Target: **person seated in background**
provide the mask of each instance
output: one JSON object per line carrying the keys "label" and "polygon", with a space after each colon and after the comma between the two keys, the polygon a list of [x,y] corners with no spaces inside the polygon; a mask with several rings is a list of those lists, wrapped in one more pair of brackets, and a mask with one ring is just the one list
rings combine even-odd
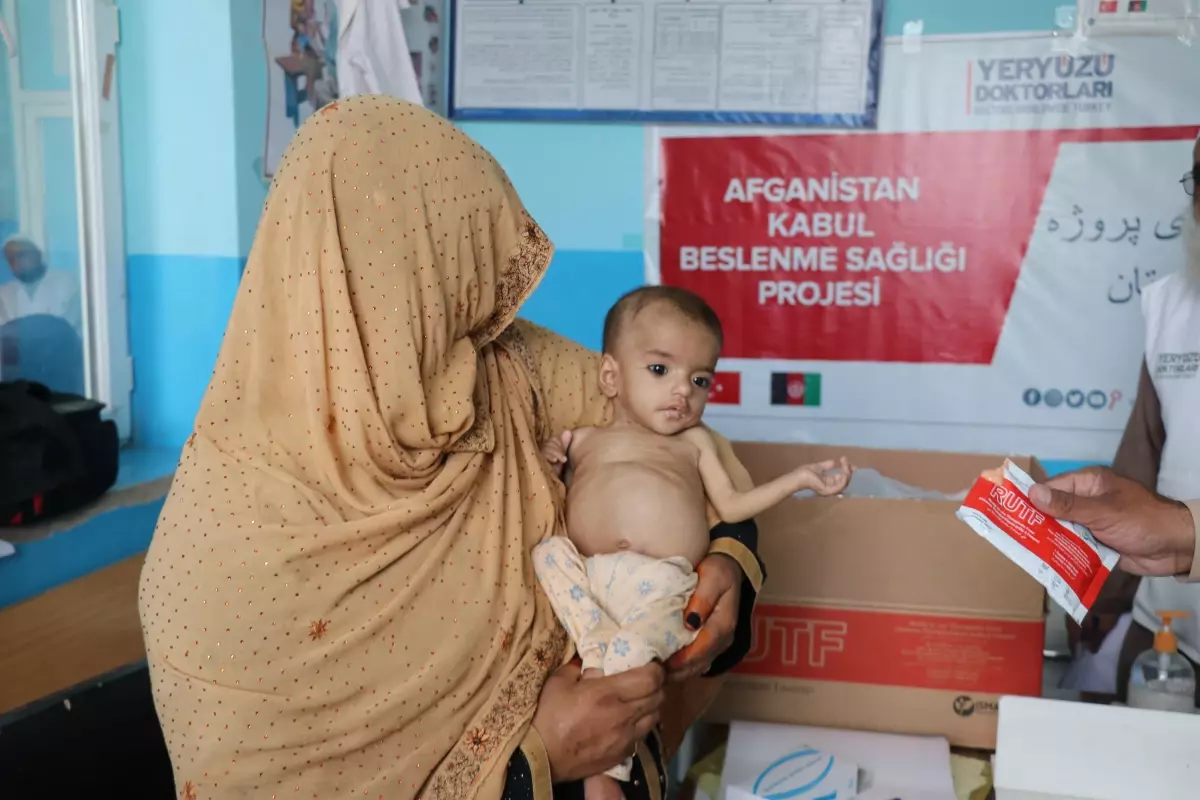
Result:
{"label": "person seated in background", "polygon": [[[1193,149],[1193,168],[1180,182],[1189,198],[1188,212],[1183,215],[1183,242],[1186,248],[1185,269],[1144,288],[1141,296],[1146,330],[1146,345],[1135,404],[1113,464],[1114,471],[1173,501],[1200,497],[1200,383],[1200,204],[1196,200],[1195,182],[1200,170],[1200,141]],[[1200,661],[1200,585],[1183,583],[1171,577],[1138,577],[1118,569],[1109,579],[1082,629],[1068,622],[1069,634],[1081,651],[1065,688],[1125,698],[1129,676],[1136,657],[1153,646],[1158,611],[1181,610],[1191,615],[1173,625],[1181,653],[1195,665]]]}
{"label": "person seated in background", "polygon": [[81,331],[81,305],[79,277],[69,270],[52,268],[47,265],[41,248],[30,236],[17,233],[5,240],[1,251],[14,279],[0,285],[0,325],[32,315],[45,314],[65,319],[77,333]]}

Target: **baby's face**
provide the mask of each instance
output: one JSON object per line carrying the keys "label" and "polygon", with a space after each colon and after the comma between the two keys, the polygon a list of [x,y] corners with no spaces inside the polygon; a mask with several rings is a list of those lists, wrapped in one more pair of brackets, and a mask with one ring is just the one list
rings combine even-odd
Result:
{"label": "baby's face", "polygon": [[717,338],[703,326],[689,319],[668,304],[656,303],[643,309],[625,324],[615,352],[608,357],[619,415],[664,435],[673,435],[699,423],[706,407],[719,354]]}

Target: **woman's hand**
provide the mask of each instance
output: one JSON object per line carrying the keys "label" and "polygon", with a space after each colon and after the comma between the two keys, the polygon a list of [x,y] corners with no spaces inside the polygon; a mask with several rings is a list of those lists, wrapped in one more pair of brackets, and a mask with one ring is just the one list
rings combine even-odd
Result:
{"label": "woman's hand", "polygon": [[560,783],[578,780],[605,772],[633,754],[637,743],[649,734],[659,722],[660,708],[664,699],[664,671],[660,665],[652,664],[614,676],[583,680],[579,666],[568,664],[551,675],[543,686],[532,725],[540,736],[546,749],[553,782]]}
{"label": "woman's hand", "polygon": [[684,612],[686,627],[699,632],[695,640],[672,657],[668,666],[671,681],[682,681],[706,673],[714,660],[728,649],[733,642],[737,625],[743,575],[740,565],[733,559],[723,554],[709,554],[696,568],[698,579],[697,586]]}

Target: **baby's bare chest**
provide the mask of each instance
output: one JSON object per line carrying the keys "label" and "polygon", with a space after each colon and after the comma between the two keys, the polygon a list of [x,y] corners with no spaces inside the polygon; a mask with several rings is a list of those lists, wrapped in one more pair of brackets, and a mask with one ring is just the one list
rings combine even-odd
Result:
{"label": "baby's bare chest", "polygon": [[706,500],[699,472],[697,450],[689,443],[667,437],[598,432],[576,451],[572,450],[573,475],[567,502],[568,533],[585,555],[629,549],[659,558],[683,555],[693,561],[704,554],[708,542]]}
{"label": "baby's bare chest", "polygon": [[646,432],[617,429],[596,429],[571,452],[571,461],[576,473],[600,469],[608,470],[623,465],[640,465],[671,473],[685,479],[693,478],[699,482],[698,452],[694,445],[679,437],[670,437]]}

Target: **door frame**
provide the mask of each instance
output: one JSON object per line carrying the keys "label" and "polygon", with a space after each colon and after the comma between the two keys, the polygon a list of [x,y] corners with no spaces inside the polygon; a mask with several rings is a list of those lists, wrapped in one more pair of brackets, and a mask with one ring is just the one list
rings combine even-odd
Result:
{"label": "door frame", "polygon": [[108,414],[116,421],[123,440],[128,440],[131,428],[131,402],[133,371],[128,339],[128,307],[124,234],[122,168],[120,145],[119,92],[116,71],[117,51],[120,39],[119,12],[114,0],[58,0],[67,2],[71,44],[70,51],[74,109],[77,191],[80,230],[81,274],[84,290],[83,316],[85,332],[85,385],[90,396],[106,405]]}

